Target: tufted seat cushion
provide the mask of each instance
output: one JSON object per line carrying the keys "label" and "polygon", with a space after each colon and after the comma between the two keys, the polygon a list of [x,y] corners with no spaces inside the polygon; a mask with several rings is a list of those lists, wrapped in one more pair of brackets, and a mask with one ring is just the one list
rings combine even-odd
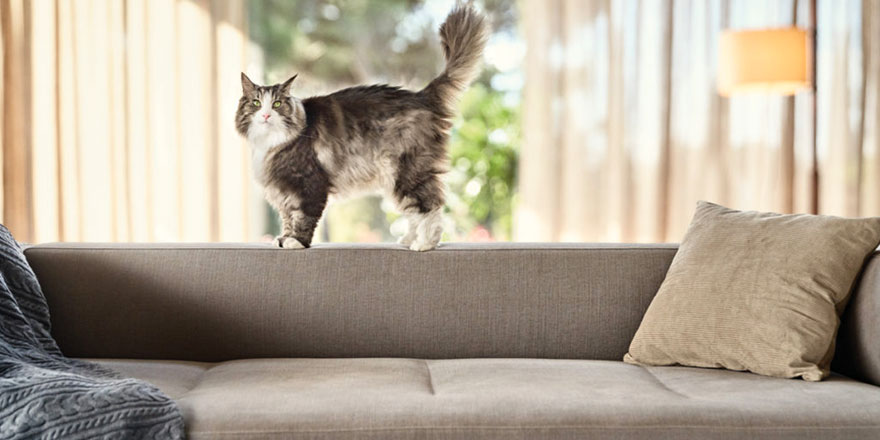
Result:
{"label": "tufted seat cushion", "polygon": [[393,358],[347,359],[252,359],[215,363],[126,360],[98,360],[104,365],[155,384],[181,404],[190,439],[505,439],[528,438],[557,439],[653,439],[676,438],[726,439],[819,439],[880,438],[880,388],[835,375],[821,383],[763,377],[749,373],[682,367],[641,367],[614,361],[530,359],[482,359],[428,360]]}

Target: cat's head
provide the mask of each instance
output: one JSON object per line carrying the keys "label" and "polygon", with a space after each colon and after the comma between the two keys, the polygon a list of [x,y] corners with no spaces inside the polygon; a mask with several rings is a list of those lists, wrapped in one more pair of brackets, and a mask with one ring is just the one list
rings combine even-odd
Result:
{"label": "cat's head", "polygon": [[305,125],[305,113],[299,100],[291,96],[289,92],[290,86],[297,75],[282,83],[269,86],[260,86],[252,82],[243,72],[241,76],[242,92],[236,115],[236,128],[241,135],[250,138],[273,136],[292,137],[299,133]]}

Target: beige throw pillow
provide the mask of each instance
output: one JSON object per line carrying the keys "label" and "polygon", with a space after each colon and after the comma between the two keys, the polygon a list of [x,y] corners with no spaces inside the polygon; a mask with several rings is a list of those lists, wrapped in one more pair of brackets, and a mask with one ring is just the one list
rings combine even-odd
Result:
{"label": "beige throw pillow", "polygon": [[839,318],[854,282],[865,260],[880,243],[880,218],[849,219],[829,216],[791,215],[732,210],[715,204],[701,201],[663,283],[649,307],[624,359],[627,363],[653,365],[681,365],[751,371],[763,375],[819,381],[828,375]]}

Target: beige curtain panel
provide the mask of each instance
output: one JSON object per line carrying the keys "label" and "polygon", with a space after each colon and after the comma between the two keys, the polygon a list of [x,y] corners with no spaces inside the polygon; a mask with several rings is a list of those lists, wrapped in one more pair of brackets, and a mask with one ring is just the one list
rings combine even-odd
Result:
{"label": "beige curtain panel", "polygon": [[[0,220],[24,241],[241,241],[258,239],[265,225],[265,208],[249,177],[247,150],[233,129],[232,117],[239,94],[238,71],[249,70],[245,2],[232,0],[0,0],[3,75],[0,160],[2,176]],[[807,1],[673,0],[651,2],[632,0],[523,0],[520,5],[526,44],[523,133],[515,239],[533,241],[679,241],[699,198],[742,209],[802,212],[809,210],[811,162],[809,91],[792,98],[756,95],[721,98],[716,91],[717,41],[720,29],[807,25]],[[880,215],[880,5],[870,0],[819,0],[818,139],[821,213],[851,216]]]}
{"label": "beige curtain panel", "polygon": [[247,151],[234,130],[233,115],[240,92],[239,74],[246,66],[245,3],[233,0],[0,0],[3,56],[2,179],[2,220],[20,240],[37,242],[54,241],[172,241],[247,240],[254,237],[254,217],[260,210],[250,192]]}
{"label": "beige curtain panel", "polygon": [[[527,241],[680,241],[699,198],[741,209],[804,213],[810,209],[812,149],[811,145],[809,90],[792,98],[756,95],[721,98],[715,89],[720,29],[807,26],[808,1],[671,0],[656,2],[629,0],[524,0],[522,14],[527,45],[523,129],[516,238]],[[856,1],[820,0],[818,23],[818,144],[820,213],[850,216],[880,215],[880,97],[880,4],[872,0]]]}

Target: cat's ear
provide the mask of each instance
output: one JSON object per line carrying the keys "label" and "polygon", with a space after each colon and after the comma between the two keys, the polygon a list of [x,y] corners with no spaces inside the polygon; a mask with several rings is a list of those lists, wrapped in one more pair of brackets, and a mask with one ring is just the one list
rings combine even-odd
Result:
{"label": "cat's ear", "polygon": [[297,73],[283,83],[281,85],[281,89],[283,94],[288,94],[290,86],[297,77],[298,75]]}
{"label": "cat's ear", "polygon": [[257,86],[250,80],[244,72],[241,72],[241,81],[243,93],[247,95],[252,93],[256,91]]}

